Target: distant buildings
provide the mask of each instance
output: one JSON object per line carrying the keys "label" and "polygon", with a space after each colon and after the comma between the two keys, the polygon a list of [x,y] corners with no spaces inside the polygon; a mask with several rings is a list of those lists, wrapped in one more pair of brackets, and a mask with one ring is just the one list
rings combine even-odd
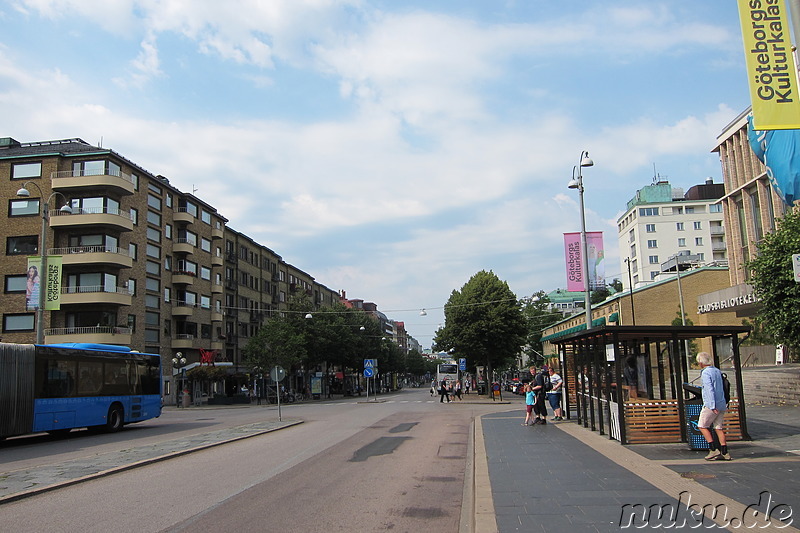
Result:
{"label": "distant buildings", "polygon": [[[244,372],[242,351],[250,338],[274,314],[285,310],[290,295],[305,294],[316,308],[340,302],[340,295],[297,267],[287,263],[276,252],[227,225],[228,220],[214,206],[171,185],[167,178],[153,174],[112,150],[74,139],[23,143],[8,137],[0,139],[0,190],[8,205],[0,220],[0,241],[4,246],[0,264],[5,289],[0,308],[3,342],[32,343],[35,337],[35,311],[26,307],[26,275],[29,257],[41,254],[42,208],[47,203],[49,220],[45,227],[47,254],[52,264],[62,264],[58,309],[44,311],[44,342],[81,342],[118,344],[165,356],[165,372],[173,373],[168,362],[179,351],[188,363],[199,362],[201,354],[232,363],[233,374]],[[388,338],[405,346],[418,346],[406,333],[402,324],[387,320],[382,329]],[[23,186],[31,193],[27,199],[16,195]],[[372,315],[385,319],[373,303]],[[59,210],[68,203],[72,215]]]}
{"label": "distant buildings", "polygon": [[725,193],[723,184],[715,184],[709,179],[703,184],[693,186],[684,194],[682,189],[674,187],[667,181],[659,181],[638,190],[633,198],[628,201],[626,211],[618,220],[618,237],[623,287],[630,288],[631,281],[634,287],[640,287],[657,280],[663,269],[662,265],[676,254],[689,256],[695,264],[723,263],[727,260],[723,211],[721,200]]}

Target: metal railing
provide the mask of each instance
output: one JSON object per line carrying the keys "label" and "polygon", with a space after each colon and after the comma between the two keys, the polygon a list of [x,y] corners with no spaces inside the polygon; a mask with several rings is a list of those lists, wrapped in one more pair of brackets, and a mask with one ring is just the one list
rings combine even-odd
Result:
{"label": "metal railing", "polygon": [[132,328],[128,327],[108,326],[77,326],[73,327],[50,328],[45,329],[45,336],[68,335],[115,334],[123,334],[128,335],[132,334]]}

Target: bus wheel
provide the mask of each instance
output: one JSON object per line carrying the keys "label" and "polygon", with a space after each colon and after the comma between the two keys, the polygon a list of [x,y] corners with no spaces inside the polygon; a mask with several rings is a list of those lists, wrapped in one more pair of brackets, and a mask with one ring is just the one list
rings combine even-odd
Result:
{"label": "bus wheel", "polygon": [[109,408],[105,428],[107,432],[116,432],[122,429],[123,426],[124,416],[122,407],[118,405],[114,405]]}

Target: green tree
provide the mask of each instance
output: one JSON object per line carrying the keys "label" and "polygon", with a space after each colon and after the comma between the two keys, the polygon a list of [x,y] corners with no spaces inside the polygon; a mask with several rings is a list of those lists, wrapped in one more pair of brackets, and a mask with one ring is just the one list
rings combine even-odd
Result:
{"label": "green tree", "polygon": [[505,282],[500,280],[493,272],[480,271],[471,277],[469,281],[459,290],[454,290],[444,307],[445,325],[437,333],[434,339],[434,349],[446,351],[453,349],[453,357],[466,357],[471,365],[484,364],[489,378],[493,368],[504,368],[510,365],[520,351],[526,336],[526,323],[521,308],[521,304]]}
{"label": "green tree", "polygon": [[792,358],[796,357],[800,348],[800,320],[798,320],[798,310],[800,306],[800,283],[794,281],[791,255],[800,253],[800,212],[791,209],[778,223],[775,231],[766,235],[758,245],[758,256],[746,264],[751,273],[750,281],[757,296],[761,299],[758,315],[758,319],[763,325],[766,333],[773,336],[790,349]]}
{"label": "green tree", "polygon": [[528,357],[528,364],[539,364],[543,363],[547,355],[543,353],[543,346],[541,341],[542,335],[542,331],[551,325],[563,319],[563,315],[557,311],[553,311],[548,309],[550,301],[545,292],[540,290],[532,295],[530,298],[524,300],[522,310],[526,324],[526,337],[523,352]]}

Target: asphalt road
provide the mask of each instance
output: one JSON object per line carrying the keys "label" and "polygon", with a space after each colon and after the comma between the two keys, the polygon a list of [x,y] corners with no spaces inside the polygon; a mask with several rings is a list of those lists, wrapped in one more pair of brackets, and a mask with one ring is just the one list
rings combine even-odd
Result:
{"label": "asphalt road", "polygon": [[[493,405],[441,404],[425,388],[381,397],[381,402],[367,403],[352,401],[291,405],[282,410],[283,416],[305,420],[303,424],[70,486],[0,506],[1,529],[18,532],[37,531],[123,532],[172,531],[388,531],[457,531],[461,517],[469,428],[473,416],[498,409]],[[78,458],[197,432],[278,417],[275,408],[248,408],[244,409],[167,411],[159,420],[129,428],[116,435],[84,435],[60,441],[36,438],[3,446],[3,471],[44,462]]]}

